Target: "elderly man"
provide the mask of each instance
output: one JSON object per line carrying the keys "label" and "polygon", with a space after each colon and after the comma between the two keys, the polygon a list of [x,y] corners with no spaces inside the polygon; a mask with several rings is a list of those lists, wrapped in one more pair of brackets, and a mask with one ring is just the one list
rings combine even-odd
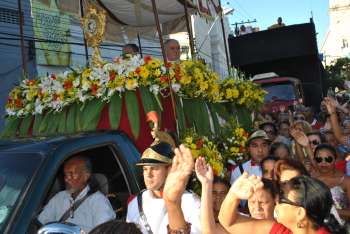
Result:
{"label": "elderly man", "polygon": [[92,167],[90,161],[85,157],[79,155],[72,158],[65,162],[64,167],[64,178],[66,190],[57,193],[48,203],[40,214],[38,220],[43,224],[56,221],[59,222],[68,222],[73,223],[79,226],[87,233],[95,227],[100,224],[115,218],[115,213],[109,201],[101,192],[92,190],[88,183],[91,176]]}
{"label": "elderly man", "polygon": [[[146,188],[147,189],[142,192],[129,203],[127,213],[127,222],[132,222],[138,224],[142,232],[147,234],[151,233],[156,234],[160,234],[167,233],[167,227],[169,223],[168,216],[168,211],[162,196],[163,190],[167,176],[172,164],[172,158],[174,154],[170,145],[164,142],[160,142],[148,148],[143,152],[141,160],[137,165],[138,165],[143,167],[143,175]],[[185,221],[190,224],[191,233],[201,233],[200,228],[200,201],[198,197],[191,193],[185,191],[182,196],[181,202],[181,206],[184,216]]]}
{"label": "elderly man", "polygon": [[180,49],[180,45],[178,41],[174,39],[168,39],[165,43],[165,51],[167,58],[168,62],[176,62],[180,60],[180,54],[181,56]]}

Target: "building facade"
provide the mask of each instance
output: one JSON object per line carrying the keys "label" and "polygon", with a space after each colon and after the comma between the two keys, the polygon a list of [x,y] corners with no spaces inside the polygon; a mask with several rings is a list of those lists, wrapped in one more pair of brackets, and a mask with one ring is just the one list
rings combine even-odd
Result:
{"label": "building facade", "polygon": [[323,44],[321,50],[324,55],[324,60],[327,65],[331,64],[335,59],[343,57],[350,57],[350,29],[349,25],[350,19],[350,0],[329,0],[329,16],[330,20],[328,32],[327,33]]}

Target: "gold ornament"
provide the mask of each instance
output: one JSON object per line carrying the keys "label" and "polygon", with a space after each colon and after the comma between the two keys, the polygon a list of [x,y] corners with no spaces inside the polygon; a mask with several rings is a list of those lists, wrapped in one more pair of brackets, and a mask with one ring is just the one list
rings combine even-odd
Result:
{"label": "gold ornament", "polygon": [[98,10],[94,5],[88,4],[87,14],[81,19],[81,23],[84,34],[84,36],[89,47],[90,45],[94,50],[92,58],[92,65],[96,67],[102,67],[103,63],[100,52],[99,47],[104,38],[105,31],[106,27],[106,14],[105,10],[101,9]]}

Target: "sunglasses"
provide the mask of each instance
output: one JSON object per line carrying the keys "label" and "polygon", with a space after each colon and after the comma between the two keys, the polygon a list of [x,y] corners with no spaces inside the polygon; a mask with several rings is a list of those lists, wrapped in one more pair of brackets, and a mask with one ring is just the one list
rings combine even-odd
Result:
{"label": "sunglasses", "polygon": [[316,146],[320,144],[320,142],[316,140],[314,140],[310,142],[311,144],[316,145]]}
{"label": "sunglasses", "polygon": [[315,160],[317,163],[321,163],[323,161],[327,163],[332,163],[334,159],[332,156],[323,157],[319,157],[317,156],[316,155]]}
{"label": "sunglasses", "polygon": [[305,117],[301,116],[296,116],[295,115],[294,120],[305,120]]}

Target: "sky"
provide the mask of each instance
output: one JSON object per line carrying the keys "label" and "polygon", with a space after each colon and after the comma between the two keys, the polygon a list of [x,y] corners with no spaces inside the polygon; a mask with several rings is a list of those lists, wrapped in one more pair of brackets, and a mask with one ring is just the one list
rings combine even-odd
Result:
{"label": "sky", "polygon": [[[311,12],[312,12],[314,21],[316,28],[318,44],[320,49],[328,29],[329,21],[328,10],[329,0],[221,0],[222,6],[224,7],[233,7],[234,11],[229,18],[231,24],[244,21],[257,19],[255,20],[258,22],[250,24],[254,27],[259,27],[261,31],[276,23],[278,17],[282,16],[284,24],[289,25],[309,22],[311,17]],[[233,30],[235,26],[231,26]]]}

